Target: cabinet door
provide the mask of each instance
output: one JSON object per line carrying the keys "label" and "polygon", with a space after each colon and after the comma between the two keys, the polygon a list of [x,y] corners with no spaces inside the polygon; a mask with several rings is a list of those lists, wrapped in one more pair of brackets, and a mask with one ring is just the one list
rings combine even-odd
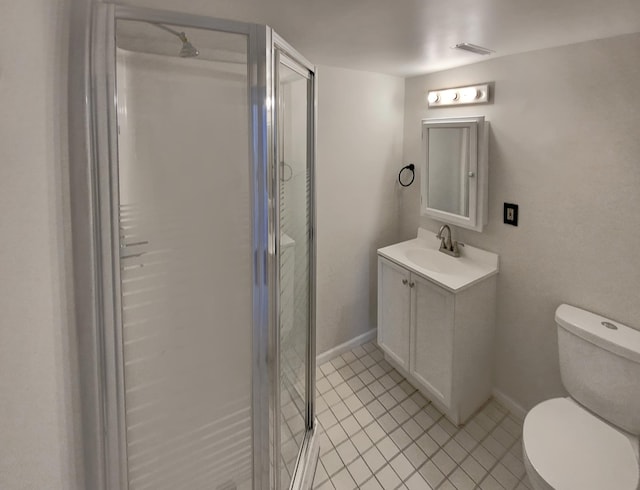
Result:
{"label": "cabinet door", "polygon": [[410,298],[409,285],[410,273],[405,269],[383,258],[378,258],[378,344],[402,369],[409,370],[410,319]]}
{"label": "cabinet door", "polygon": [[410,372],[416,380],[438,400],[446,406],[450,406],[453,363],[453,347],[454,295],[443,289],[416,275],[412,274],[410,279],[411,299],[411,357]]}

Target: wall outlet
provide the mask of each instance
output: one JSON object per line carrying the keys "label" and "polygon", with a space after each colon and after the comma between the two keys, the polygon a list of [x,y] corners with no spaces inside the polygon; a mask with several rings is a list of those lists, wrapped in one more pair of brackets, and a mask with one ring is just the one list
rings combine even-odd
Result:
{"label": "wall outlet", "polygon": [[511,203],[504,203],[504,223],[509,224],[514,226],[518,226],[518,205]]}

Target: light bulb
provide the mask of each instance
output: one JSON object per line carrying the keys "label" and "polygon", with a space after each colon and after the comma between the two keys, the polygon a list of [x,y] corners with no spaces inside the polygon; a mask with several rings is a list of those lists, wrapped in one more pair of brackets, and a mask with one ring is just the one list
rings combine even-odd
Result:
{"label": "light bulb", "polygon": [[474,87],[467,87],[462,89],[461,89],[460,93],[461,101],[467,102],[468,101],[472,101],[478,98],[480,94],[478,90]]}
{"label": "light bulb", "polygon": [[459,93],[455,90],[447,90],[442,93],[442,99],[443,103],[451,103],[459,99]]}
{"label": "light bulb", "polygon": [[428,97],[427,99],[429,104],[433,104],[439,101],[440,97],[438,92],[436,91],[431,91],[433,92],[429,92]]}

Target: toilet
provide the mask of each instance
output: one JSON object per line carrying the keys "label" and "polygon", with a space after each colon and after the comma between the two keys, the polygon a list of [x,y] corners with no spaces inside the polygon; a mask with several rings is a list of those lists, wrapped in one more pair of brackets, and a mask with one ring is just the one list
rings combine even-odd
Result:
{"label": "toilet", "polygon": [[640,419],[640,332],[584,310],[567,305],[561,305],[556,311],[560,368],[562,381],[571,397],[546,400],[530,410],[525,418],[523,429],[523,454],[526,471],[532,486],[536,490],[638,490],[640,486],[640,460],[639,449]]}

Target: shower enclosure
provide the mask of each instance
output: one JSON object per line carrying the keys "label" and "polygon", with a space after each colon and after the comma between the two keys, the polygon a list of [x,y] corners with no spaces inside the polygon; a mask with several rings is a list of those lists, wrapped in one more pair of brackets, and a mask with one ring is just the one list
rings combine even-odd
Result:
{"label": "shower enclosure", "polygon": [[94,488],[139,490],[150,489],[221,490],[310,488],[317,457],[314,410],[315,352],[314,299],[315,259],[314,212],[315,68],[269,27],[191,15],[103,4],[96,8],[92,30],[88,123],[92,152],[89,167],[91,185],[85,203],[92,212],[92,288],[95,292],[95,356],[88,359],[97,376],[87,384],[99,400],[93,435],[85,439],[98,446]]}

